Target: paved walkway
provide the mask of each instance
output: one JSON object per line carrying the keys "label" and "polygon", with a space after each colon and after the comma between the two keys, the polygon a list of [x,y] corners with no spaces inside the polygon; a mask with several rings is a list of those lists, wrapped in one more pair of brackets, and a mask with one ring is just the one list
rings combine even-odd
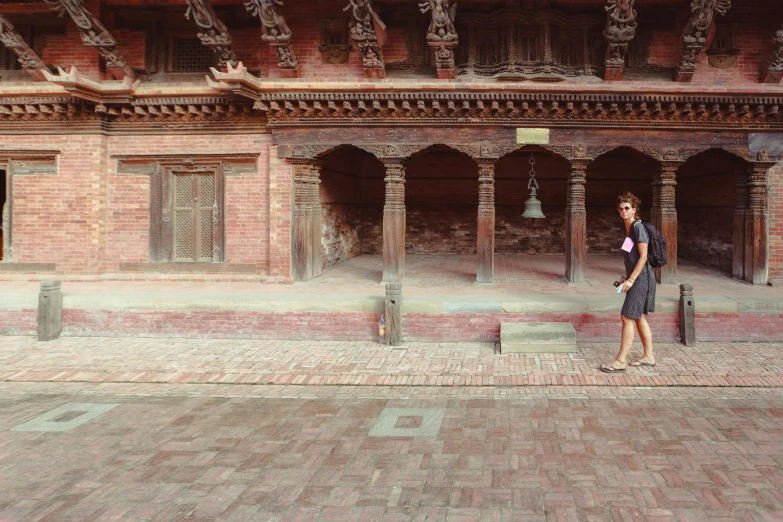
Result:
{"label": "paved walkway", "polygon": [[641,388],[463,388],[239,386],[42,383],[0,383],[0,520],[51,521],[80,520],[353,522],[698,521],[783,521],[783,389]]}
{"label": "paved walkway", "polygon": [[[49,342],[38,342],[34,337],[0,337],[0,381],[18,382],[201,383],[258,385],[262,384],[400,386],[644,386],[783,387],[783,343],[701,343],[693,347],[676,344],[660,344],[656,346],[657,367],[630,368],[626,374],[609,375],[598,371],[599,364],[612,360],[618,348],[615,343],[581,343],[577,354],[495,354],[495,345],[486,343],[406,343],[399,347],[389,347],[371,342],[333,342],[160,338],[62,338]],[[641,356],[638,345],[633,355]]]}

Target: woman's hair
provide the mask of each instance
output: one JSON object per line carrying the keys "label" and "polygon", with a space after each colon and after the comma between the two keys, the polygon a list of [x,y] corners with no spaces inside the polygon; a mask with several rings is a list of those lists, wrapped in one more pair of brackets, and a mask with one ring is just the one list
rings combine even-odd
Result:
{"label": "woman's hair", "polygon": [[617,201],[618,205],[622,203],[629,203],[635,210],[635,219],[640,221],[639,211],[641,208],[642,200],[632,193],[630,192],[625,192],[617,197]]}

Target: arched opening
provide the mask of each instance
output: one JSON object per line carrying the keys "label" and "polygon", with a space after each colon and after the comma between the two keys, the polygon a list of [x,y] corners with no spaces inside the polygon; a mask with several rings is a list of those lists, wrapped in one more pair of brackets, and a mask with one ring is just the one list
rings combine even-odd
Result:
{"label": "arched opening", "polygon": [[476,217],[478,197],[478,166],[470,157],[443,145],[434,145],[413,156],[405,169],[406,239],[406,254],[476,254]]}
{"label": "arched opening", "polygon": [[617,211],[617,196],[627,191],[631,192],[642,200],[641,218],[646,222],[650,222],[650,212],[653,201],[653,180],[658,168],[657,162],[652,158],[630,147],[620,147],[598,157],[588,166],[586,176],[587,181],[585,198],[587,227],[586,253],[591,256],[610,255],[615,256],[619,254],[625,233],[622,222]]}
{"label": "arched opening", "polygon": [[[323,269],[331,267],[364,254],[381,254],[383,246],[382,224],[384,199],[384,166],[374,155],[353,146],[343,146],[329,152],[320,158],[322,162],[320,173],[319,199],[321,204],[321,240]],[[381,260],[377,258],[377,263],[378,278],[381,270]]]}
{"label": "arched opening", "polygon": [[747,179],[749,163],[741,158],[721,149],[710,149],[689,158],[677,171],[676,205],[678,216],[678,258],[716,269],[728,275],[732,274],[735,248],[742,248],[743,238],[735,238],[735,233],[744,234],[744,223],[741,216],[739,222],[735,222],[735,210],[746,205],[738,200],[738,179],[743,186]]}
{"label": "arched opening", "polygon": [[[500,158],[496,164],[495,177],[495,194],[496,218],[495,251],[499,254],[524,254],[563,255],[565,251],[565,213],[567,186],[569,174],[569,164],[567,160],[541,147],[526,146]],[[533,220],[521,217],[529,195],[528,186],[532,167],[539,186],[537,196],[542,205],[542,210],[546,218]],[[563,274],[561,269],[557,275]]]}

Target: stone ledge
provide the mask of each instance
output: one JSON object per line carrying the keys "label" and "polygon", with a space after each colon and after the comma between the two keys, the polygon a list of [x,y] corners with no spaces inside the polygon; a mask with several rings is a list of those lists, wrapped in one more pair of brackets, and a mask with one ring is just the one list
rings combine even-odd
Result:
{"label": "stone ledge", "polygon": [[0,272],[56,272],[56,263],[20,263],[12,262],[4,263],[0,262]]}
{"label": "stone ledge", "polygon": [[175,262],[173,263],[119,263],[119,269],[120,273],[141,273],[148,274],[152,273],[167,274],[257,274],[257,267],[253,264],[239,264],[183,262]]}

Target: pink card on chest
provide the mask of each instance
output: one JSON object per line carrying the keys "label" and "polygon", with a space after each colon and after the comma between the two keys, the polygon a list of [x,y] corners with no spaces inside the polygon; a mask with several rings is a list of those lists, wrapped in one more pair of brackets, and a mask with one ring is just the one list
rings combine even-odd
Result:
{"label": "pink card on chest", "polygon": [[630,238],[631,237],[626,237],[624,242],[621,248],[623,250],[630,253],[633,247],[634,243]]}

